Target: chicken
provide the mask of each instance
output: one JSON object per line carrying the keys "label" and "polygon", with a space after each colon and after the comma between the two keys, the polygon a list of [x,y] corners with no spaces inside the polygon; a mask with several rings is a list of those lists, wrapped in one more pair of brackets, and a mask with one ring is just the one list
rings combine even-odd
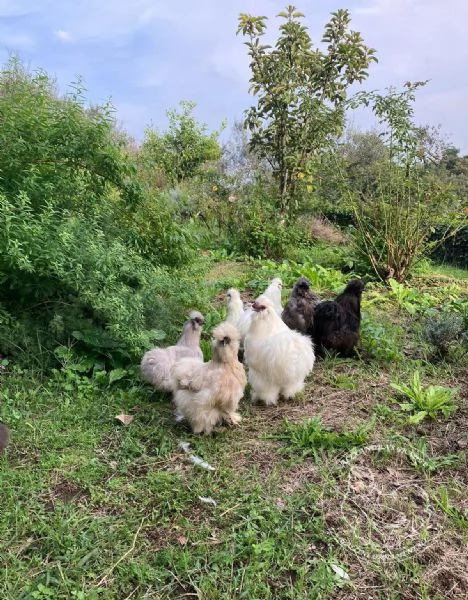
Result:
{"label": "chicken", "polygon": [[243,365],[237,360],[240,340],[240,335],[236,326],[224,321],[213,330],[214,339],[212,345],[212,358],[209,362],[201,364],[193,359],[183,359],[176,364],[172,371],[172,377],[177,417],[186,418],[195,434],[202,433],[208,435],[212,433],[214,427],[224,421],[231,425],[237,425],[241,420],[241,416],[238,412],[238,406],[247,382]]}
{"label": "chicken", "polygon": [[234,288],[230,288],[227,292],[226,296],[227,304],[227,316],[226,321],[232,323],[237,326],[240,319],[244,313],[244,306],[238,290]]}
{"label": "chicken", "polygon": [[172,391],[171,376],[171,369],[180,359],[187,358],[191,358],[195,360],[199,363],[203,361],[203,354],[199,345],[202,328],[205,321],[203,315],[197,311],[192,311],[189,316],[189,319],[184,323],[183,332],[176,344],[176,345],[165,348],[155,348],[145,353],[141,362],[141,371],[143,379],[154,386],[157,390]]}
{"label": "chicken", "polygon": [[[273,306],[278,314],[281,315],[282,311],[281,297],[282,283],[281,278],[274,278],[265,291],[262,296],[266,297]],[[244,312],[239,319],[237,325],[241,334],[241,342],[243,342],[249,330],[253,313],[251,304]]]}
{"label": "chicken", "polygon": [[263,294],[273,305],[279,316],[283,310],[281,297],[282,285],[282,280],[279,278],[274,278],[269,285]]}
{"label": "chicken", "polygon": [[316,305],[320,302],[320,298],[310,290],[310,283],[308,279],[302,277],[295,282],[289,301],[288,301],[281,315],[283,321],[291,329],[296,330],[302,333],[310,335],[313,330],[313,318]]}
{"label": "chicken", "polygon": [[364,282],[358,279],[352,279],[347,285],[344,291],[331,301],[325,301],[318,304],[315,309],[314,318],[313,337],[319,351],[323,353],[324,349],[333,350],[344,356],[351,356],[359,339],[359,331],[361,318],[360,305],[362,293],[365,286]]}
{"label": "chicken", "polygon": [[252,401],[261,400],[268,405],[276,405],[280,395],[286,398],[290,398],[303,389],[305,377],[312,371],[315,360],[315,355],[311,339],[296,331],[292,331],[282,320],[276,311],[273,304],[264,296],[260,296],[253,305],[253,314],[250,328],[244,342],[245,354],[245,361],[248,367],[248,378],[252,389],[251,393]]}

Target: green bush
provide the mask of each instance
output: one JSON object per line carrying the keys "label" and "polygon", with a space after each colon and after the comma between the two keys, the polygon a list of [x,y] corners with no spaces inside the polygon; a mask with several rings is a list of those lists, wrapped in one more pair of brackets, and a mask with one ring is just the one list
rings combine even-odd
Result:
{"label": "green bush", "polygon": [[[136,179],[135,169],[123,146],[123,138],[115,133],[111,106],[86,108],[80,87],[76,85],[71,95],[59,97],[53,83],[43,72],[28,73],[17,60],[11,60],[0,73],[0,261],[0,353],[26,353],[43,363],[58,344],[74,345],[76,350],[90,353],[114,364],[134,359],[150,344],[172,330],[175,320],[183,320],[183,314],[175,319],[173,313],[176,302],[167,295],[179,283],[165,271],[164,265],[177,266],[186,263],[192,251],[189,237],[181,227],[174,223],[170,211],[161,198],[144,194]],[[191,306],[193,295],[178,294],[177,305]]]}
{"label": "green bush", "polygon": [[255,257],[278,259],[288,255],[290,249],[301,247],[307,247],[311,242],[308,232],[294,221],[290,221],[286,218],[279,215],[275,198],[276,191],[270,183],[259,180],[246,191],[246,192],[235,199],[229,213],[229,220],[226,224],[227,236],[227,243],[234,249],[241,253]]}

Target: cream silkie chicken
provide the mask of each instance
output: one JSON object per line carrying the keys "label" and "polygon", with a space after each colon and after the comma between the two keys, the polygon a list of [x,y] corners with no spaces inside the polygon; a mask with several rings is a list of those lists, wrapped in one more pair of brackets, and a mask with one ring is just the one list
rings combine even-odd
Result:
{"label": "cream silkie chicken", "polygon": [[172,391],[171,368],[180,360],[184,358],[191,358],[195,360],[200,364],[203,360],[203,354],[199,345],[202,328],[205,321],[203,315],[197,311],[191,311],[189,318],[184,324],[182,334],[176,344],[176,345],[165,348],[155,348],[145,353],[141,362],[141,371],[143,379],[154,386],[157,390]]}
{"label": "cream silkie chicken", "polygon": [[305,377],[311,372],[314,365],[315,357],[313,346],[310,338],[296,331],[292,331],[283,321],[268,298],[262,295],[254,303],[252,307],[253,311],[251,325],[244,342],[245,360],[248,367],[248,378],[252,389],[251,396],[253,401],[261,400],[267,405],[276,405],[280,395],[286,398],[290,398],[303,389]]}
{"label": "cream silkie chicken", "polygon": [[215,426],[224,422],[231,425],[237,425],[241,420],[241,416],[238,412],[238,406],[247,382],[244,368],[237,358],[239,349],[240,335],[236,326],[230,323],[224,322],[213,329],[212,358],[209,362],[201,364],[194,359],[184,359],[178,362],[172,369],[172,384],[177,417],[187,419],[194,433],[211,434]]}

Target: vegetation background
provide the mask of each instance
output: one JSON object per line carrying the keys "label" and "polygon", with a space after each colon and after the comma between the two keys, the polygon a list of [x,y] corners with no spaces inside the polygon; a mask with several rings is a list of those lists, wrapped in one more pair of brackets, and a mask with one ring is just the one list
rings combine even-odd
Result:
{"label": "vegetation background", "polygon": [[[5,599],[93,598],[465,598],[468,591],[466,568],[468,387],[468,158],[449,144],[436,126],[414,123],[413,107],[424,81],[382,91],[349,93],[350,85],[364,82],[377,54],[351,27],[349,11],[336,10],[324,30],[322,50],[312,46],[303,14],[291,6],[281,13],[275,46],[263,45],[267,19],[241,13],[237,27],[250,55],[252,106],[222,145],[219,130],[211,132],[194,118],[195,103],[186,101],[169,111],[166,131],[148,128],[140,145],[116,124],[113,105],[89,106],[83,82],[78,80],[63,95],[47,72],[29,70],[15,57],[0,70],[0,416],[12,429],[12,443],[0,460],[0,560],[6,567],[0,577],[0,594]],[[172,419],[170,399],[147,388],[139,381],[138,362],[148,347],[174,342],[190,308],[200,309],[208,319],[201,345],[208,359],[211,328],[225,317],[223,292],[233,285],[252,298],[276,275],[283,279],[286,294],[302,274],[323,297],[333,297],[353,275],[368,279],[359,357],[345,360],[329,356],[318,363],[302,396],[273,410],[252,407],[246,394],[243,426],[209,439],[195,438]],[[347,129],[347,114],[365,103],[375,114],[375,129],[366,132]],[[217,470],[196,470],[178,446],[184,438]],[[128,427],[114,419],[121,412],[135,417]]]}

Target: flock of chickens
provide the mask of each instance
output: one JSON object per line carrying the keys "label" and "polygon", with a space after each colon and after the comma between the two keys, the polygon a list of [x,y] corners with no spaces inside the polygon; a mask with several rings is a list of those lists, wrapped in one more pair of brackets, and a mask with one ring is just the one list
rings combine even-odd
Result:
{"label": "flock of chickens", "polygon": [[[213,330],[212,359],[205,363],[199,344],[204,321],[203,314],[193,310],[183,328],[183,332],[176,345],[165,348],[154,348],[145,354],[141,362],[142,377],[157,389],[172,392],[176,410],[176,419],[188,421],[194,433],[210,434],[216,426],[222,424],[235,425],[242,421],[238,409],[248,378],[252,401],[261,401],[267,405],[276,405],[279,397],[291,398],[303,389],[305,379],[312,370],[315,362],[315,347],[320,354],[326,349],[333,350],[345,356],[351,355],[359,338],[360,304],[364,283],[357,279],[350,280],[343,292],[333,300],[323,301],[311,291],[309,281],[302,276],[295,284],[289,300],[283,310],[281,302],[282,281],[276,277],[252,305],[245,307],[238,290],[232,288],[227,291],[227,318]],[[238,358],[242,348],[244,365]]]}

